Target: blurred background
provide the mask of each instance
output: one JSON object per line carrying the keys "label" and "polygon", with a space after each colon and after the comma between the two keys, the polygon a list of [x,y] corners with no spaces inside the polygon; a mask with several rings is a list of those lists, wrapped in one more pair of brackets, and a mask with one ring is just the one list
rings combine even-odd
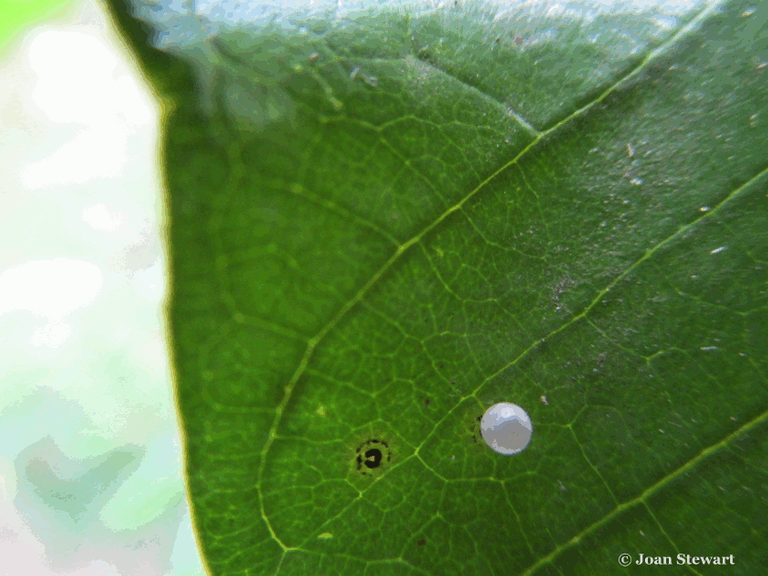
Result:
{"label": "blurred background", "polygon": [[192,576],[205,575],[193,537],[182,477],[182,462],[163,318],[167,278],[162,231],[165,224],[158,159],[159,107],[131,55],[110,24],[103,5],[95,1],[0,0],[0,293],[0,576],[90,575]]}

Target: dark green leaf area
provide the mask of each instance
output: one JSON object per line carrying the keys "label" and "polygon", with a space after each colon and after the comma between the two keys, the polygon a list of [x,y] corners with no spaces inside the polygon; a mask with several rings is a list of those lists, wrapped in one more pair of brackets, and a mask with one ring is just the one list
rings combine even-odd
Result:
{"label": "dark green leaf area", "polygon": [[[166,88],[175,106],[166,119],[165,156],[169,197],[172,286],[170,321],[190,494],[202,550],[212,574],[323,574],[408,575],[611,574],[620,571],[618,556],[736,555],[728,574],[759,574],[765,556],[768,395],[768,156],[768,5],[734,2],[697,7],[674,18],[653,11],[598,14],[544,13],[542,6],[493,11],[456,5],[442,10],[375,10],[347,20],[296,17],[306,31],[287,27],[222,32],[179,58],[210,77],[195,90]],[[478,434],[478,415],[502,400],[523,406],[533,421],[532,443],[518,456],[500,456]],[[717,566],[642,568],[645,573],[721,574]]]}
{"label": "dark green leaf area", "polygon": [[[436,70],[482,92],[490,103],[519,112],[533,127],[543,129],[564,118],[642,61],[643,55],[667,40],[677,27],[690,20],[696,12],[672,15],[653,6],[631,11],[597,12],[594,5],[587,3],[569,3],[569,13],[555,9],[545,13],[541,6],[510,6],[506,8],[474,2],[462,2],[436,10],[409,9],[368,14],[354,22],[340,20],[329,24],[328,20],[308,17],[296,19],[323,40],[316,45],[318,66],[334,58],[355,59],[363,78],[384,61],[401,65],[411,59],[427,64],[425,69]],[[376,75],[377,79],[386,82],[390,75]]]}

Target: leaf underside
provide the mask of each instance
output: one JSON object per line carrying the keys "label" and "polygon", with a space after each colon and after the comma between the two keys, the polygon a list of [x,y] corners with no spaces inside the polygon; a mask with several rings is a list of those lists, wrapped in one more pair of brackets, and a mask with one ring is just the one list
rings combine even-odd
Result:
{"label": "leaf underside", "polygon": [[[377,7],[346,14],[307,12],[262,24],[220,21],[215,33],[160,45],[146,6],[110,0],[113,13],[166,106],[163,143],[172,281],[169,313],[178,406],[185,439],[186,472],[196,532],[211,575],[413,575],[606,574],[621,572],[617,556],[734,556],[727,574],[758,574],[768,555],[768,460],[767,312],[768,296],[768,2],[698,4],[675,16],[653,7],[607,11],[575,3],[558,12],[541,3],[500,8],[454,1],[441,8]],[[502,400],[523,406],[533,421],[532,443],[521,454],[508,457],[493,452],[478,435],[478,415]],[[660,569],[659,573],[722,574],[721,566],[694,565]],[[185,14],[178,21],[196,34],[202,17]]]}

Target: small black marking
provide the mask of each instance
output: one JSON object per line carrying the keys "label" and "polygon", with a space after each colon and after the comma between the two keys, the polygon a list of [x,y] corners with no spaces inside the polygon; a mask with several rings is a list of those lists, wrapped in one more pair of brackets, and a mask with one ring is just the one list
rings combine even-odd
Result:
{"label": "small black marking", "polygon": [[388,443],[382,440],[376,439],[371,439],[359,445],[356,451],[356,468],[361,474],[366,476],[370,475],[366,470],[372,470],[380,467],[386,455],[386,462],[391,462],[391,454]]}
{"label": "small black marking", "polygon": [[471,431],[471,436],[474,442],[478,443],[477,437],[480,432],[480,425],[477,423],[481,422],[483,416],[481,413],[468,427],[470,433]]}
{"label": "small black marking", "polygon": [[418,546],[424,546],[426,544],[426,540],[425,538],[421,538],[417,543]]}
{"label": "small black marking", "polygon": [[365,460],[364,465],[370,469],[377,468],[381,464],[382,456],[381,451],[377,448],[371,448],[365,452]]}
{"label": "small black marking", "polygon": [[424,402],[425,406],[429,406],[429,405],[431,401],[429,397],[427,397]]}

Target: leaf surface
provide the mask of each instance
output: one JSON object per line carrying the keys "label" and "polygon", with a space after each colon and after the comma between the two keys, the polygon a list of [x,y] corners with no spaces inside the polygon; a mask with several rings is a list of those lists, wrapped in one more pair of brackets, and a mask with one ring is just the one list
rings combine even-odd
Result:
{"label": "leaf surface", "polygon": [[[670,557],[676,565],[678,554],[733,559],[728,574],[757,574],[765,564],[768,473],[767,301],[768,279],[768,4],[736,2],[666,6],[464,4],[319,5],[310,10],[260,5],[156,5],[110,0],[114,15],[166,105],[164,148],[172,280],[169,313],[179,411],[185,437],[186,473],[198,539],[211,574],[422,574],[605,574],[621,572],[620,554]],[[493,452],[478,435],[478,416],[496,402],[514,402],[529,412],[534,432],[528,449],[510,458]],[[722,566],[691,564],[658,573],[722,574]]]}

